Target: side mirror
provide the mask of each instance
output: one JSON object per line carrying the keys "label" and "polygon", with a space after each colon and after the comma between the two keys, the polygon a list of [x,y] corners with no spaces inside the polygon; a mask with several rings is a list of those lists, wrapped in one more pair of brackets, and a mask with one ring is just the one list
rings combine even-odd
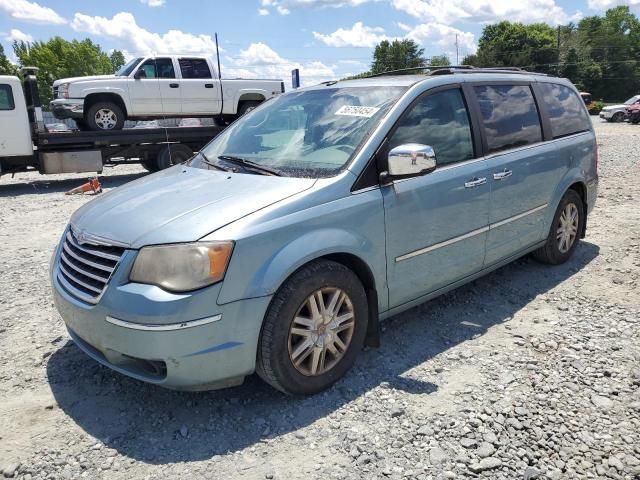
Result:
{"label": "side mirror", "polygon": [[403,144],[392,149],[388,155],[388,171],[381,174],[381,180],[384,183],[392,181],[396,179],[408,178],[427,174],[435,170],[436,166],[436,156],[432,147],[427,145],[419,144]]}
{"label": "side mirror", "polygon": [[146,72],[141,68],[140,68],[135,72],[134,77],[134,79],[137,79],[146,78]]}

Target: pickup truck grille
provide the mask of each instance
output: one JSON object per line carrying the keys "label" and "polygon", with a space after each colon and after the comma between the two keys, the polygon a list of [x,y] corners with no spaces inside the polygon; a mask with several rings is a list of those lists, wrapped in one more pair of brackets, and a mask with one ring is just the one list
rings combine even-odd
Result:
{"label": "pickup truck grille", "polygon": [[85,302],[94,304],[98,302],[119,262],[124,252],[124,248],[112,246],[99,245],[79,242],[73,232],[69,229],[62,244],[57,271],[57,279],[67,292],[73,296]]}

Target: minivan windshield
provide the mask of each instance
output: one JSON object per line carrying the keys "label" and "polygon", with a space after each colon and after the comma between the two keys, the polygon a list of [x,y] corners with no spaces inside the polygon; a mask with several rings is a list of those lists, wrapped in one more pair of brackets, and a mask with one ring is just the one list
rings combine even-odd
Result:
{"label": "minivan windshield", "polygon": [[[280,175],[298,177],[328,177],[336,174],[346,166],[361,143],[401,95],[406,91],[406,87],[349,87],[327,88],[297,91],[279,96],[264,103],[235,122],[202,149],[202,155],[196,155],[188,164],[193,167],[206,169],[217,168],[228,168],[231,161],[236,168],[249,165],[264,167],[262,174],[268,169]],[[260,172],[258,168],[251,168],[250,173]]]}
{"label": "minivan windshield", "polygon": [[135,58],[131,60],[120,68],[115,74],[117,76],[128,76],[134,69],[142,59],[140,56],[139,58]]}
{"label": "minivan windshield", "polygon": [[626,105],[631,105],[635,103],[636,101],[640,100],[640,95],[635,95],[637,96],[632,97],[623,103]]}

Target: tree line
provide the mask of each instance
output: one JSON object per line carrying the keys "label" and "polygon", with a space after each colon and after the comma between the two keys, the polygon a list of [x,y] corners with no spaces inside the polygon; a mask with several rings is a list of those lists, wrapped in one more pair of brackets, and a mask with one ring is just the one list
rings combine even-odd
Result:
{"label": "tree line", "polygon": [[14,65],[7,57],[1,44],[0,47],[0,75],[18,75],[20,66],[34,66],[39,68],[38,75],[38,83],[40,98],[43,106],[46,110],[52,97],[52,85],[55,80],[63,78],[92,75],[111,74],[116,72],[125,62],[124,54],[119,50],[115,50],[108,54],[102,50],[100,46],[89,39],[68,41],[60,37],[54,37],[45,42],[39,41],[29,43],[22,41],[14,41],[12,47],[20,65]]}
{"label": "tree line", "polygon": [[[577,22],[555,28],[545,23],[525,24],[505,21],[485,26],[479,41],[477,53],[464,57],[462,64],[480,67],[519,67],[524,69],[568,78],[581,90],[591,93],[594,99],[600,99],[608,102],[621,101],[640,93],[640,22],[626,5],[607,10],[603,16],[588,16]],[[375,47],[370,70],[354,77],[361,77],[386,71],[425,66],[439,66],[451,64],[446,54],[425,59],[424,50],[411,40],[382,41]]]}

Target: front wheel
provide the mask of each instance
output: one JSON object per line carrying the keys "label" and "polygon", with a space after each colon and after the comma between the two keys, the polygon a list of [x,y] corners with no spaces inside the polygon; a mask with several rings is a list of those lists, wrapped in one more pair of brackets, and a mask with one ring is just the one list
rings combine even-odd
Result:
{"label": "front wheel", "polygon": [[282,392],[293,395],[309,395],[325,390],[342,377],[350,369],[363,345],[368,323],[368,308],[365,290],[358,278],[350,269],[334,261],[319,260],[305,266],[288,279],[275,295],[264,320],[258,347],[257,372],[263,380]]}
{"label": "front wheel", "polygon": [[99,131],[121,130],[124,126],[125,120],[125,115],[122,109],[114,103],[110,102],[99,102],[94,104],[87,110],[85,120],[90,130]]}
{"label": "front wheel", "polygon": [[570,189],[565,194],[561,200],[554,217],[552,225],[545,245],[534,252],[534,257],[541,262],[551,264],[560,264],[565,262],[571,257],[577,246],[582,231],[584,227],[584,205],[580,196],[575,190]]}
{"label": "front wheel", "polygon": [[625,114],[622,112],[616,112],[612,117],[611,121],[617,123],[623,122],[625,117]]}

